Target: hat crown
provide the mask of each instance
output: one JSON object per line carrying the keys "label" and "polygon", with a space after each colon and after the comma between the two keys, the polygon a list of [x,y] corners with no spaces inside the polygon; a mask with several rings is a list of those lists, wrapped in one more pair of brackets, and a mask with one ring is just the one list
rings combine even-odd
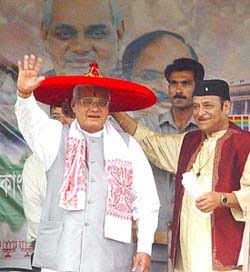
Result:
{"label": "hat crown", "polygon": [[101,73],[100,73],[98,64],[96,63],[91,63],[89,64],[90,68],[88,72],[88,73],[85,74],[85,76],[94,77],[102,77]]}
{"label": "hat crown", "polygon": [[229,90],[229,86],[226,81],[218,79],[212,79],[210,80],[206,80],[198,81],[195,86],[194,93],[193,91],[193,96],[206,96],[210,95],[217,96],[230,100]]}

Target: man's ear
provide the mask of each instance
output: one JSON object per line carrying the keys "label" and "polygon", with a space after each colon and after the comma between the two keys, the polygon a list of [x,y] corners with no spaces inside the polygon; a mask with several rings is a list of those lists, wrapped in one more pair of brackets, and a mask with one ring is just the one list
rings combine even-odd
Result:
{"label": "man's ear", "polygon": [[48,30],[45,26],[43,21],[40,26],[40,34],[41,38],[43,41],[47,40]]}
{"label": "man's ear", "polygon": [[231,102],[228,100],[226,100],[223,105],[223,110],[226,115],[229,115],[230,114],[231,106]]}
{"label": "man's ear", "polygon": [[123,37],[125,32],[125,25],[124,20],[121,20],[119,27],[117,29],[117,34],[118,40],[122,40]]}
{"label": "man's ear", "polygon": [[72,99],[70,105],[72,110],[75,116],[75,102],[73,98]]}
{"label": "man's ear", "polygon": [[168,87],[167,85],[166,92],[168,96],[170,92],[170,85],[168,81]]}

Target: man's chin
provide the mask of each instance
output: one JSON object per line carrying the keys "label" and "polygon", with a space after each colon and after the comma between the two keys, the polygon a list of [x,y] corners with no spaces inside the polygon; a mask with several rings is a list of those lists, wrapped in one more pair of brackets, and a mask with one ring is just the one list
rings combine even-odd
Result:
{"label": "man's chin", "polygon": [[186,99],[173,99],[172,101],[173,105],[178,106],[185,106],[187,103]]}
{"label": "man's chin", "polygon": [[174,107],[176,109],[182,111],[180,110],[185,110],[193,108],[192,107],[192,105],[189,105],[185,103],[175,103],[171,106]]}
{"label": "man's chin", "polygon": [[85,124],[80,127],[87,132],[92,133],[98,132],[98,131],[102,130],[102,126],[99,124],[95,124],[90,122],[87,124]]}
{"label": "man's chin", "polygon": [[200,130],[204,132],[205,133],[209,133],[210,129],[210,127],[207,123],[203,122],[196,122],[196,124]]}

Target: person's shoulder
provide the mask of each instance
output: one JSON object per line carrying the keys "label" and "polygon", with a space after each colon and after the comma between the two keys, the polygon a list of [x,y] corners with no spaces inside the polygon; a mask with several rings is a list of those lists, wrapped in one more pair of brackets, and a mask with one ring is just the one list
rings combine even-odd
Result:
{"label": "person's shoulder", "polygon": [[232,133],[232,137],[236,140],[235,141],[243,143],[241,144],[243,145],[250,145],[250,132],[242,129],[241,128],[237,129],[231,128]]}
{"label": "person's shoulder", "polygon": [[194,145],[196,145],[200,143],[204,137],[204,135],[201,130],[197,129],[199,130],[195,130],[184,133],[183,141],[183,145],[186,147],[189,146],[190,148]]}
{"label": "person's shoulder", "polygon": [[139,143],[136,141],[134,137],[127,133],[123,131],[119,130],[117,130],[123,140],[128,147],[130,146],[131,148],[131,142],[133,147],[135,146],[139,146],[140,147]]}
{"label": "person's shoulder", "polygon": [[130,139],[133,138],[131,135],[119,129],[116,129],[117,131],[120,135],[123,140],[126,144],[128,147]]}
{"label": "person's shoulder", "polygon": [[25,161],[25,164],[27,164],[39,161],[39,159],[35,153],[32,153],[30,156],[29,155]]}
{"label": "person's shoulder", "polygon": [[43,169],[44,167],[38,156],[34,153],[32,153],[26,160],[24,164],[24,168],[26,168],[39,169],[37,168]]}
{"label": "person's shoulder", "polygon": [[249,137],[250,133],[249,131],[245,130],[244,130],[240,127],[232,122],[229,122],[229,130],[231,130],[232,131],[234,136],[239,137]]}
{"label": "person's shoulder", "polygon": [[236,132],[238,132],[236,135],[238,134],[240,136],[249,138],[250,141],[250,131],[242,130],[242,129]]}
{"label": "person's shoulder", "polygon": [[231,150],[232,149],[235,149],[239,151],[244,153],[247,152],[249,153],[250,151],[250,132],[242,129],[238,126],[229,122],[231,123],[229,126],[229,137],[227,137],[227,141],[230,145]]}

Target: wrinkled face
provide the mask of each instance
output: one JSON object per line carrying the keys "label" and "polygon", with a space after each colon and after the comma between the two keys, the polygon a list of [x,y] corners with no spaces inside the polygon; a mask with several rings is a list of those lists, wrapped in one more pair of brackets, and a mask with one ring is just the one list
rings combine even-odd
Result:
{"label": "wrinkled face", "polygon": [[157,97],[157,105],[153,106],[156,113],[162,113],[166,112],[166,107],[169,106],[169,101],[167,102],[168,97],[167,92],[167,82],[164,76],[164,71],[167,64],[172,62],[175,59],[183,57],[192,57],[189,51],[186,46],[175,38],[170,36],[163,36],[154,42],[150,44],[142,50],[133,68],[132,75],[132,80],[136,81],[143,84],[147,86],[153,90]]}
{"label": "wrinkled face", "polygon": [[63,124],[71,124],[71,123],[73,119],[64,115],[62,112],[62,108],[58,107],[51,107],[50,114],[50,118],[51,118],[55,120],[57,120]]}
{"label": "wrinkled face", "polygon": [[171,74],[171,75],[169,79],[168,94],[172,104],[172,107],[178,110],[182,110],[187,109],[192,107],[192,104],[193,100],[192,96],[194,89],[195,86],[194,75],[193,71],[176,71]]}
{"label": "wrinkled face", "polygon": [[222,106],[219,96],[194,96],[193,99],[193,115],[196,123],[199,128],[200,129],[204,132],[208,134],[209,134],[226,129],[227,129],[228,121],[227,115],[229,114],[230,110],[230,103],[229,101],[225,101]]}
{"label": "wrinkled face", "polygon": [[71,106],[78,122],[81,128],[86,131],[90,133],[94,133],[99,131],[103,129],[104,123],[106,122],[109,112],[109,96],[108,92],[104,91],[96,91],[93,89],[86,90],[80,90],[77,98],[73,98]]}
{"label": "wrinkled face", "polygon": [[55,70],[57,74],[83,74],[89,71],[89,64],[95,62],[99,64],[100,70],[104,75],[109,75],[114,68],[117,62],[118,42],[119,42],[118,33],[113,24],[111,10],[107,1],[95,0],[96,1],[88,0],[75,0],[71,1],[65,0],[55,0],[54,3],[52,20],[48,32],[43,28],[42,35],[46,45],[46,49],[50,56]]}

